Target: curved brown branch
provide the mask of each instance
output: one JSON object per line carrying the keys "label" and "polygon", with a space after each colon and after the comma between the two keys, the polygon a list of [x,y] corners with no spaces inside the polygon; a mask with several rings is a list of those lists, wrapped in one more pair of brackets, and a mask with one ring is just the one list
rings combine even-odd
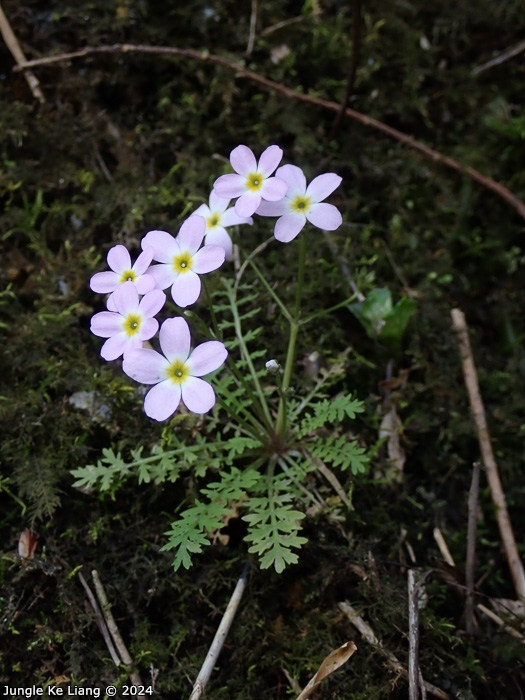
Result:
{"label": "curved brown branch", "polygon": [[[29,61],[12,68],[14,72],[58,63],[97,54],[126,53],[142,53],[178,56],[220,65],[234,71],[238,77],[245,78],[270,90],[282,94],[291,99],[298,100],[336,112],[340,111],[340,104],[298,92],[258,74],[220,56],[203,51],[173,47],[123,44],[116,44],[98,47],[87,47],[81,50]],[[350,108],[346,108],[345,115],[366,126],[382,132],[391,138],[421,153],[435,162],[440,163],[457,172],[467,175],[486,188],[492,191],[514,208],[525,221],[525,203],[504,186],[469,166],[464,166],[459,162],[427,146],[410,136],[375,119]]]}

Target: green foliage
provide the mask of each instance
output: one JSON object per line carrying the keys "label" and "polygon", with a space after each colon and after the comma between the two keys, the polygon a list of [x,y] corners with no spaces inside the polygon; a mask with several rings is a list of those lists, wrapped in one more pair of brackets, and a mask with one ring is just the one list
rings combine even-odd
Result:
{"label": "green foliage", "polygon": [[315,432],[329,423],[340,422],[345,418],[351,419],[355,419],[356,415],[364,411],[364,405],[362,401],[353,398],[352,395],[340,395],[330,399],[324,399],[313,404],[313,414],[306,415],[301,421],[297,433],[298,437],[303,437],[310,433]]}
{"label": "green foliage", "polygon": [[390,289],[374,289],[366,297],[365,301],[351,304],[347,307],[362,324],[370,338],[377,339],[396,352],[400,350],[402,339],[408,325],[409,321],[417,306],[416,300],[405,297],[401,298],[394,306],[392,302],[392,297]]}
{"label": "green foliage", "polygon": [[360,448],[355,440],[349,442],[347,435],[343,435],[337,438],[333,436],[326,438],[319,438],[307,446],[309,451],[324,462],[345,471],[349,468],[354,475],[365,472],[370,458],[365,454],[365,448]]}

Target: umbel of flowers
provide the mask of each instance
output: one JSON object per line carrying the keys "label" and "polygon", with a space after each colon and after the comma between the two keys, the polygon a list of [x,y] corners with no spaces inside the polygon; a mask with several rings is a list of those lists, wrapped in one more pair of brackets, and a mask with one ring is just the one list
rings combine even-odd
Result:
{"label": "umbel of flowers", "polygon": [[274,144],[265,149],[258,160],[247,146],[239,145],[230,153],[230,163],[235,173],[223,175],[216,180],[207,204],[201,205],[181,226],[176,237],[163,230],[150,230],[141,241],[142,252],[133,264],[125,246],[117,245],[109,250],[107,260],[110,271],[96,273],[89,284],[94,292],[107,294],[107,310],[93,315],[91,322],[91,333],[106,339],[100,354],[107,361],[122,358],[122,369],[129,377],[143,384],[154,385],[145,396],[144,409],[147,416],[160,422],[170,418],[182,402],[188,410],[201,414],[210,411],[217,400],[212,386],[202,378],[220,367],[229,355],[223,343],[217,340],[209,341],[191,349],[191,333],[187,322],[181,315],[166,319],[160,326],[159,341],[162,354],[144,345],[144,341],[151,341],[159,329],[159,324],[155,317],[164,306],[168,287],[175,306],[182,310],[195,303],[201,295],[201,276],[215,271],[232,256],[233,244],[227,228],[236,225],[253,224],[253,215],[277,218],[273,234],[278,241],[287,243],[296,238],[307,222],[320,229],[335,230],[343,223],[339,210],[324,201],[340,184],[341,178],[333,173],[320,175],[307,184],[305,175],[299,167],[292,165],[279,166],[283,155],[282,149]]}

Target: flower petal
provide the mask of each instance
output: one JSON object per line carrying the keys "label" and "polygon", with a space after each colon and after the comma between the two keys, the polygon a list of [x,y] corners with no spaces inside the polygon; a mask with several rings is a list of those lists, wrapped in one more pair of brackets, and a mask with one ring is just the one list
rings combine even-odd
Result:
{"label": "flower petal", "polygon": [[178,249],[175,242],[175,238],[168,232],[160,230],[154,230],[147,233],[141,241],[141,246],[144,251],[150,246],[154,248],[154,254],[153,259],[159,262],[166,263],[171,262],[173,256]]}
{"label": "flower petal", "polygon": [[183,222],[176,240],[181,250],[187,251],[193,254],[199,249],[205,234],[206,228],[206,222],[204,218],[200,216],[192,215]]}
{"label": "flower petal", "polygon": [[142,348],[138,348],[125,353],[122,366],[123,372],[136,381],[145,384],[156,384],[166,379],[166,370],[170,363],[159,353],[152,349]]}
{"label": "flower petal", "polygon": [[225,227],[235,225],[253,224],[253,219],[250,217],[241,217],[237,215],[234,208],[232,207],[223,212],[220,221],[221,226]]}
{"label": "flower petal", "polygon": [[285,181],[288,186],[288,190],[287,194],[296,193],[305,194],[307,186],[306,183],[306,178],[301,168],[290,164],[279,167],[276,173],[276,177]]}
{"label": "flower petal", "polygon": [[114,360],[121,356],[124,353],[134,348],[138,348],[142,345],[140,339],[136,338],[131,339],[123,333],[120,333],[108,339],[103,345],[100,353],[103,358],[108,361]]}
{"label": "flower petal", "polygon": [[125,315],[130,312],[137,310],[139,305],[139,296],[134,284],[130,281],[127,281],[116,288],[112,296],[112,302],[119,314]]}
{"label": "flower petal", "polygon": [[318,228],[330,231],[337,229],[342,224],[342,217],[338,209],[333,205],[325,203],[320,203],[313,205],[307,216],[308,221]]}
{"label": "flower petal", "polygon": [[282,159],[283,153],[282,149],[276,145],[272,145],[265,149],[260,158],[259,161],[257,170],[262,173],[265,178],[271,175],[277,167]]}
{"label": "flower petal", "polygon": [[250,217],[255,212],[261,201],[261,195],[256,192],[247,191],[237,201],[235,205],[235,211],[238,216],[245,217]]}
{"label": "flower petal", "polygon": [[196,302],[199,297],[201,290],[201,282],[199,276],[191,270],[177,277],[172,286],[171,291],[174,302],[179,306],[184,308]]}
{"label": "flower petal", "polygon": [[157,320],[153,318],[146,318],[142,323],[138,334],[139,340],[143,341],[151,339],[156,333],[158,329],[159,325]]}
{"label": "flower petal", "polygon": [[144,295],[156,288],[156,283],[154,277],[149,274],[143,274],[137,278],[134,282],[136,288],[139,295]]}
{"label": "flower petal", "polygon": [[169,318],[162,324],[159,336],[159,340],[162,351],[170,363],[175,360],[186,361],[190,352],[191,337],[190,332],[189,325],[183,317]]}
{"label": "flower petal", "polygon": [[246,145],[238,145],[230,154],[230,162],[234,170],[240,175],[245,176],[257,170],[257,163],[253,152]]}
{"label": "flower petal", "polygon": [[328,196],[338,187],[342,180],[341,177],[333,173],[326,173],[318,176],[310,183],[306,191],[307,195],[311,196],[314,202],[320,202]]}
{"label": "flower petal", "polygon": [[210,194],[209,201],[209,206],[210,212],[217,212],[222,214],[227,208],[230,202],[224,198],[220,197],[212,190]]}
{"label": "flower petal", "polygon": [[281,216],[287,211],[287,207],[286,200],[282,200],[275,202],[268,202],[263,200],[260,204],[255,213],[262,216]]}
{"label": "flower petal", "polygon": [[209,341],[203,343],[195,348],[188,359],[186,363],[191,375],[199,377],[206,375],[216,370],[223,364],[227,357],[228,353],[224,344],[219,341]]}
{"label": "flower petal", "polygon": [[233,245],[231,237],[223,227],[217,226],[209,231],[206,235],[205,240],[206,248],[208,245],[219,246],[225,251],[225,259],[231,259],[233,251]]}
{"label": "flower petal", "polygon": [[198,274],[204,274],[215,270],[221,266],[225,259],[225,249],[217,245],[206,245],[198,251],[193,257],[193,271]]}
{"label": "flower petal", "polygon": [[143,275],[152,262],[155,251],[155,249],[151,246],[143,250],[143,251],[138,257],[132,269],[137,275]]}
{"label": "flower petal", "polygon": [[144,315],[146,318],[150,318],[156,315],[164,306],[166,299],[165,293],[158,289],[156,289],[147,293],[140,301],[138,306],[140,313]]}
{"label": "flower petal", "polygon": [[91,290],[97,293],[109,293],[115,290],[119,283],[119,276],[116,272],[105,271],[104,272],[100,272],[93,275],[90,281],[90,286]]}
{"label": "flower petal", "polygon": [[121,273],[125,270],[131,269],[131,260],[129,252],[123,245],[116,245],[109,250],[107,256],[107,261],[110,268],[117,273]]}
{"label": "flower petal", "polygon": [[172,264],[161,263],[157,265],[153,265],[148,268],[147,275],[152,276],[155,281],[157,289],[163,290],[172,285],[178,274],[173,268]]}
{"label": "flower petal", "polygon": [[122,318],[120,314],[109,311],[105,311],[96,314],[92,317],[90,329],[93,334],[100,337],[108,338],[113,336],[122,331]]}
{"label": "flower petal", "polygon": [[177,409],[179,405],[181,396],[181,389],[180,385],[174,383],[169,380],[165,380],[152,388],[147,394],[144,401],[144,410],[147,416],[155,420],[160,421],[168,419]]}
{"label": "flower petal", "polygon": [[265,180],[260,191],[263,199],[270,201],[278,201],[284,198],[288,190],[288,186],[285,181],[275,177],[271,177]]}
{"label": "flower petal", "polygon": [[182,399],[187,408],[191,411],[199,414],[208,412],[215,405],[215,393],[211,385],[203,380],[196,377],[188,377],[181,387],[182,391]]}
{"label": "flower petal", "polygon": [[[193,212],[192,216],[201,216],[206,219],[211,216],[211,211],[208,205],[204,204],[202,204]],[[226,201],[227,200],[222,200],[221,198],[217,197],[218,200],[222,201]]]}
{"label": "flower petal", "polygon": [[295,214],[286,214],[278,219],[275,226],[274,234],[275,238],[281,242],[285,243],[289,242],[295,238],[306,224],[306,216],[303,214],[293,213]]}
{"label": "flower petal", "polygon": [[227,174],[221,176],[215,181],[213,190],[218,197],[230,200],[230,199],[238,197],[242,195],[246,191],[245,178],[237,174]]}

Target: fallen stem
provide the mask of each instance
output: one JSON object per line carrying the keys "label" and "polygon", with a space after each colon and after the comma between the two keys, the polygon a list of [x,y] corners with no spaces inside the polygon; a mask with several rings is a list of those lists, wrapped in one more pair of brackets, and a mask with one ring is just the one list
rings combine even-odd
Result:
{"label": "fallen stem", "polygon": [[480,449],[490,488],[501,538],[509,567],[518,598],[525,600],[525,573],[519,554],[510,519],[495,457],[493,452],[483,403],[480,391],[472,352],[465,317],[462,311],[456,308],[451,310],[452,322],[458,338],[461,359],[466,387],[477,432]]}
{"label": "fallen stem", "polygon": [[85,590],[86,594],[94,612],[96,621],[106,644],[106,646],[114,663],[117,667],[121,664],[121,660],[115,648],[105,620],[96,599],[81,572],[79,572],[78,575],[80,581]]}
{"label": "fallen stem", "polygon": [[[27,60],[4,12],[0,4],[0,32],[8,49],[11,53],[18,66],[25,65]],[[25,71],[26,80],[33,95],[41,104],[45,103],[45,99],[38,80],[30,70]]]}
{"label": "fallen stem", "polygon": [[[128,666],[129,677],[133,685],[139,687],[144,687],[139,674],[133,670],[133,661],[125,644],[121,636],[111,611],[111,606],[109,602],[97,570],[92,570],[92,577],[96,592],[101,608],[102,613],[113,641],[124,666]],[[145,700],[145,694],[139,694],[137,697]]]}
{"label": "fallen stem", "polygon": [[237,583],[209,650],[197,677],[189,700],[198,700],[202,695],[211,675],[213,668],[216,663],[236,613],[246,586],[249,568],[249,564],[247,562]]}
{"label": "fallen stem", "polygon": [[[257,73],[220,56],[203,51],[173,47],[124,44],[116,44],[96,47],[86,47],[81,50],[24,62],[12,68],[15,72],[43,66],[47,66],[96,54],[121,53],[142,53],[178,56],[220,65],[234,71],[238,77],[245,78],[266,88],[291,98],[337,112],[341,109],[339,104],[290,89],[283,85],[262,76]],[[504,186],[469,166],[463,165],[416,140],[412,137],[375,119],[350,108],[345,108],[345,115],[366,126],[373,128],[419,152],[435,162],[440,163],[455,171],[466,175],[493,192],[513,207],[524,220],[525,218],[525,203],[513,194]]]}

